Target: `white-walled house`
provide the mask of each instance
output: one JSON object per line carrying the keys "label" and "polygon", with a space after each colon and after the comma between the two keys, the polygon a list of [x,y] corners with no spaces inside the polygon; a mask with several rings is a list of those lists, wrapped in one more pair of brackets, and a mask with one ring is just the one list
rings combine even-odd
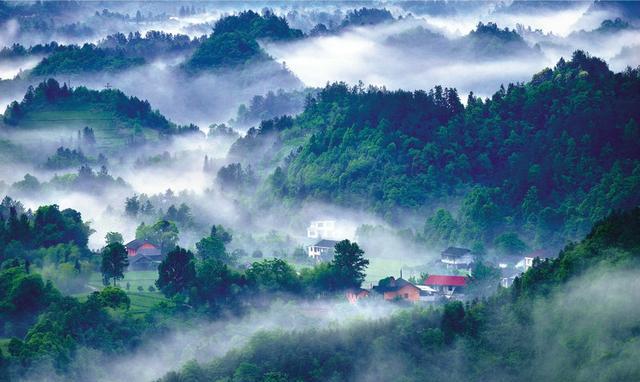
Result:
{"label": "white-walled house", "polygon": [[425,280],[424,285],[430,287],[436,293],[446,298],[451,299],[455,295],[460,298],[463,297],[465,289],[467,285],[467,278],[462,276],[438,275],[431,275]]}
{"label": "white-walled house", "polygon": [[333,256],[335,245],[339,242],[332,240],[323,239],[313,245],[307,247],[308,251],[308,257],[318,260],[323,258],[327,258]]}
{"label": "white-walled house", "polygon": [[471,267],[475,260],[475,258],[469,249],[463,248],[453,247],[449,247],[441,253],[441,263],[448,269],[458,269],[470,271]]}
{"label": "white-walled house", "polygon": [[335,238],[336,232],[336,220],[316,220],[312,221],[307,229],[307,237],[309,238],[318,239]]}

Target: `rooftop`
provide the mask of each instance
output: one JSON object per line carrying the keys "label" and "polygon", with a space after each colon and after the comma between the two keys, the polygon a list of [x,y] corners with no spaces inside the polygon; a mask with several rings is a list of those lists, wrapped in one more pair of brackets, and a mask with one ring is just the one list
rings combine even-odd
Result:
{"label": "rooftop", "polygon": [[442,254],[443,255],[458,257],[460,257],[470,253],[471,251],[470,249],[455,247],[449,247],[443,251]]}
{"label": "rooftop", "polygon": [[338,243],[338,241],[330,240],[322,239],[324,240],[321,240],[314,245],[315,247],[332,248]]}
{"label": "rooftop", "polygon": [[462,276],[435,275],[430,275],[424,283],[425,285],[430,286],[460,286],[462,287],[466,285],[466,277]]}
{"label": "rooftop", "polygon": [[152,243],[146,240],[143,240],[135,239],[129,242],[130,243],[125,244],[125,247],[128,249],[137,249],[143,245],[146,244],[150,244],[154,246],[154,247],[156,246]]}

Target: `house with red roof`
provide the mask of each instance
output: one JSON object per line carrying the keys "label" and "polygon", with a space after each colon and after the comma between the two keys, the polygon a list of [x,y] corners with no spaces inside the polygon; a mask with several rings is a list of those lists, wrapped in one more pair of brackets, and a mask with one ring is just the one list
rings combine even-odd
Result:
{"label": "house with red roof", "polygon": [[435,275],[430,275],[423,284],[435,290],[439,294],[444,296],[450,298],[455,295],[462,295],[467,284],[467,278],[463,276]]}
{"label": "house with red roof", "polygon": [[402,278],[387,277],[389,278],[381,280],[377,286],[373,287],[373,291],[379,294],[385,301],[404,300],[414,302],[419,301],[421,292],[420,288]]}
{"label": "house with red roof", "polygon": [[159,254],[159,249],[156,245],[146,240],[135,239],[124,245],[127,250],[128,257],[135,257],[139,252],[150,251],[157,251]]}
{"label": "house with red roof", "polygon": [[129,270],[156,270],[160,263],[164,258],[159,248],[149,241],[136,239],[126,244],[125,245],[129,259]]}

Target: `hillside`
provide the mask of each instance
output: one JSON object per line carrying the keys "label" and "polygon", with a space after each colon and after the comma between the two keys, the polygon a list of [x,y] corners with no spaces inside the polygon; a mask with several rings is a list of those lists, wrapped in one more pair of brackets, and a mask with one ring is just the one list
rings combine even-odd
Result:
{"label": "hillside", "polygon": [[166,375],[163,382],[224,380],[263,381],[338,381],[377,380],[423,381],[428,380],[516,381],[557,380],[598,381],[638,380],[640,368],[635,360],[640,354],[637,345],[640,340],[637,317],[640,312],[632,301],[638,281],[625,272],[637,271],[640,266],[640,208],[629,212],[614,215],[596,225],[591,233],[582,243],[565,248],[557,259],[539,262],[514,284],[513,288],[500,291],[497,296],[486,301],[463,304],[455,301],[437,309],[414,308],[394,315],[390,319],[357,322],[345,328],[292,332],[268,332],[254,336],[247,346],[206,364],[189,364],[180,372]]}
{"label": "hillside", "polygon": [[148,101],[141,100],[136,97],[128,97],[119,90],[108,89],[99,91],[83,87],[69,88],[65,83],[61,86],[55,79],[49,79],[34,88],[30,88],[21,102],[15,101],[8,106],[3,117],[4,123],[15,130],[25,131],[47,129],[51,132],[60,129],[73,132],[90,128],[95,136],[89,139],[98,147],[109,149],[120,148],[129,143],[156,140],[163,136],[198,129],[194,126],[184,127],[175,125],[157,111],[152,109]]}
{"label": "hillside", "polygon": [[271,60],[258,43],[259,39],[270,40],[290,40],[304,36],[300,30],[290,28],[285,19],[270,13],[262,15],[252,11],[247,11],[222,18],[215,23],[214,32],[204,41],[183,66],[187,71],[193,73],[205,70],[214,70],[233,67],[260,61]]}
{"label": "hillside", "polygon": [[82,72],[119,71],[144,64],[145,60],[141,57],[128,57],[123,50],[107,49],[99,48],[92,44],[85,44],[81,47],[73,45],[57,48],[50,56],[46,57],[31,70],[30,74],[34,76],[46,76],[58,74],[65,74]]}
{"label": "hillside", "polygon": [[[352,207],[364,207],[393,221],[408,209],[428,217],[423,235],[431,242],[491,245],[498,234],[513,230],[534,246],[561,246],[565,240],[579,238],[587,232],[592,224],[616,209],[635,207],[640,203],[640,154],[635,146],[640,136],[640,108],[640,77],[637,69],[614,74],[603,61],[577,50],[570,61],[560,60],[554,69],[544,69],[525,84],[510,84],[485,101],[470,94],[464,108],[455,89],[436,88],[428,92],[391,91],[375,88],[350,87],[339,83],[327,86],[313,99],[308,99],[303,113],[294,119],[289,128],[254,130],[235,144],[231,151],[237,157],[261,158],[261,149],[272,153],[292,142],[302,142],[269,178],[267,194],[273,193],[290,202],[309,200],[329,201]],[[448,209],[437,211],[434,207],[446,205]],[[616,198],[607,196],[615,189]]]}

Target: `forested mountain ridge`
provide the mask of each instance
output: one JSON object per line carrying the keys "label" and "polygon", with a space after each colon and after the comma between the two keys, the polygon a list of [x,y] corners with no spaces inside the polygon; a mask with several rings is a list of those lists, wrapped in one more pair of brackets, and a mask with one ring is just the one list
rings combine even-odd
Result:
{"label": "forested mountain ridge", "polygon": [[558,258],[535,262],[535,266],[517,279],[512,288],[500,290],[497,295],[487,300],[468,303],[452,302],[439,309],[414,308],[377,321],[358,322],[348,327],[295,332],[270,332],[254,336],[247,346],[204,364],[190,363],[179,372],[171,372],[163,378],[163,382],[224,380],[263,381],[361,381],[372,375],[377,380],[423,381],[433,379],[485,381],[522,381],[553,380],[604,381],[637,380],[640,374],[637,362],[639,333],[636,318],[623,319],[621,315],[639,313],[630,300],[635,293],[629,289],[629,272],[637,270],[640,265],[640,208],[628,212],[615,214],[596,225],[589,236],[580,243],[571,245],[561,252]]}
{"label": "forested mountain ridge", "polygon": [[[304,112],[277,135],[282,142],[303,136],[308,137],[271,176],[268,183],[272,192],[288,201],[317,200],[368,208],[392,220],[405,208],[434,214],[427,222],[424,234],[431,242],[491,243],[499,231],[518,231],[529,241],[540,244],[580,237],[597,221],[616,209],[632,208],[640,203],[640,153],[637,148],[640,131],[640,77],[638,69],[629,69],[621,73],[612,73],[604,61],[577,50],[570,61],[560,60],[554,68],[541,71],[525,84],[510,84],[485,100],[469,95],[465,108],[455,90],[437,87],[429,92],[388,91],[376,88],[350,87],[340,83],[329,85],[307,101]],[[257,147],[265,142],[259,137],[273,137],[273,129],[256,129],[236,144],[236,151],[242,146]],[[462,197],[457,217],[452,211],[433,211],[432,206],[444,205]]]}
{"label": "forested mountain ridge", "polygon": [[55,79],[48,79],[34,88],[30,87],[21,102],[13,101],[7,108],[3,117],[4,122],[9,125],[19,126],[23,119],[28,119],[31,113],[49,110],[64,112],[70,109],[97,109],[101,111],[113,113],[115,117],[131,124],[153,129],[163,133],[171,133],[195,129],[194,126],[184,127],[176,125],[168,120],[156,110],[152,109],[148,101],[139,99],[135,97],[127,97],[122,91],[111,89],[99,90],[92,90],[82,86],[73,88],[68,87],[66,83],[61,86]]}
{"label": "forested mountain ridge", "polygon": [[274,40],[289,40],[303,37],[301,30],[290,28],[286,20],[271,13],[261,15],[250,10],[222,18],[215,23],[214,32],[206,39],[202,43],[190,58],[185,62],[184,67],[188,72],[194,73],[199,71],[234,67],[253,62],[271,59],[258,44],[257,39]]}

